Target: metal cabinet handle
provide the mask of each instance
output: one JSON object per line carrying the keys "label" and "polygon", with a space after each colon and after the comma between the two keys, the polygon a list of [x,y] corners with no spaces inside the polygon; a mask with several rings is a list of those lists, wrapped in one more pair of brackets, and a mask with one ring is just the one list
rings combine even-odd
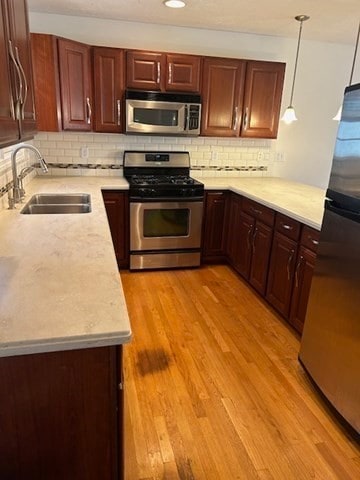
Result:
{"label": "metal cabinet handle", "polygon": [[22,100],[23,102],[22,96],[23,86],[22,77],[19,66],[16,60],[14,53],[12,42],[13,41],[9,40],[9,54],[12,61],[14,65],[17,75],[19,83],[19,90],[15,103],[15,107],[16,113],[14,110],[14,105],[12,105],[12,115],[14,119],[20,120],[21,118],[21,110]]}
{"label": "metal cabinet handle", "polygon": [[86,97],[87,113],[87,124],[91,124],[92,110],[91,106],[90,99],[89,97]]}
{"label": "metal cabinet handle", "polygon": [[168,79],[168,83],[171,84],[172,82],[172,65],[173,64],[169,63],[168,68],[168,74],[169,78]]}
{"label": "metal cabinet handle", "polygon": [[293,258],[295,251],[296,250],[292,249],[289,256],[287,264],[287,268],[288,280],[290,280],[290,268]]}
{"label": "metal cabinet handle", "polygon": [[187,103],[185,106],[184,123],[184,131],[187,131],[188,129],[189,115],[189,111]]}
{"label": "metal cabinet handle", "polygon": [[248,126],[247,124],[248,122],[248,107],[246,107],[243,121],[243,129],[246,130]]}
{"label": "metal cabinet handle", "polygon": [[258,232],[258,228],[255,228],[254,234],[253,237],[252,244],[253,252],[255,251],[255,247],[256,237]]}
{"label": "metal cabinet handle", "polygon": [[301,255],[298,262],[296,267],[295,278],[295,287],[298,288],[299,282],[299,277],[300,269],[302,265],[304,259],[305,258]]}
{"label": "metal cabinet handle", "polygon": [[28,86],[26,77],[25,72],[22,65],[20,60],[18,48],[15,45],[15,55],[19,68],[19,70],[23,78],[24,84],[24,95],[22,99],[21,106],[21,119],[24,119],[24,111],[28,93]]}
{"label": "metal cabinet handle", "polygon": [[286,230],[293,230],[293,227],[289,225],[285,224],[282,222],[280,224],[282,228],[284,228]]}
{"label": "metal cabinet handle", "polygon": [[120,126],[121,124],[121,100],[119,99],[118,98],[116,102],[117,108],[117,125]]}
{"label": "metal cabinet handle", "polygon": [[157,62],[157,79],[156,83],[159,84],[160,84],[161,68],[160,62]]}
{"label": "metal cabinet handle", "polygon": [[251,246],[250,238],[252,233],[253,227],[253,225],[251,225],[248,232],[247,239],[247,244],[249,250]]}
{"label": "metal cabinet handle", "polygon": [[237,129],[238,117],[238,107],[236,107],[234,108],[233,121],[233,130],[236,130]]}

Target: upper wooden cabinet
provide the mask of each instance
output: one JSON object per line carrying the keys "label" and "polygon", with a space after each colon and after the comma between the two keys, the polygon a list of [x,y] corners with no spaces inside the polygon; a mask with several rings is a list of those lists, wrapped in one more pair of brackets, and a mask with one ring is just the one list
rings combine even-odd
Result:
{"label": "upper wooden cabinet", "polygon": [[256,61],[248,61],[246,69],[246,77],[243,110],[243,119],[241,133],[241,137],[262,138],[276,138],[278,129],[281,102],[285,68],[285,64],[281,63]]}
{"label": "upper wooden cabinet", "polygon": [[2,67],[0,73],[1,86],[0,91],[0,142],[2,146],[31,138],[36,132],[36,124],[33,91],[33,79],[28,22],[27,5],[26,0],[20,0],[15,2],[11,0],[2,0],[0,4],[0,59]]}
{"label": "upper wooden cabinet", "polygon": [[59,66],[62,113],[63,130],[71,130],[92,131],[92,94],[90,46],[74,41],[58,38],[58,44]]}
{"label": "upper wooden cabinet", "polygon": [[51,35],[45,34],[37,34],[31,33],[31,44],[34,76],[35,100],[38,127],[39,131],[60,131],[62,128],[62,122],[58,63],[57,38]]}
{"label": "upper wooden cabinet", "polygon": [[205,58],[203,65],[202,106],[202,114],[201,135],[229,137],[235,137],[239,136],[242,117],[242,108],[243,90],[245,78],[245,71],[246,63],[238,60],[214,58]]}
{"label": "upper wooden cabinet", "polygon": [[129,50],[126,55],[126,87],[136,89],[162,91],[195,92],[200,92],[200,75],[201,57],[191,55],[179,54],[170,54],[155,52]]}
{"label": "upper wooden cabinet", "polygon": [[123,130],[124,117],[122,111],[122,102],[124,90],[124,53],[121,49],[101,47],[94,47],[93,52],[94,86],[95,113],[94,130],[98,132],[121,133]]}
{"label": "upper wooden cabinet", "polygon": [[214,136],[264,138],[276,138],[279,118],[285,67],[284,63],[253,61],[245,61],[230,59],[207,58],[204,60],[202,93],[203,106],[202,119],[202,135]]}

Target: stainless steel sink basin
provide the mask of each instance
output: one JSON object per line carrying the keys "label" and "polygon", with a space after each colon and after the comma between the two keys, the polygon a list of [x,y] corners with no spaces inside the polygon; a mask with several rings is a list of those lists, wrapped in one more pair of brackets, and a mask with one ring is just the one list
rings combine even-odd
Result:
{"label": "stainless steel sink basin", "polygon": [[80,194],[77,193],[73,194],[34,194],[29,201],[21,211],[20,213],[33,215],[34,214],[72,214],[87,213],[91,212],[91,198],[89,194]]}
{"label": "stainless steel sink basin", "polygon": [[47,194],[36,194],[32,196],[27,205],[33,205],[56,204],[90,204],[90,195],[81,193],[59,194],[58,193],[54,194],[50,194],[46,193]]}

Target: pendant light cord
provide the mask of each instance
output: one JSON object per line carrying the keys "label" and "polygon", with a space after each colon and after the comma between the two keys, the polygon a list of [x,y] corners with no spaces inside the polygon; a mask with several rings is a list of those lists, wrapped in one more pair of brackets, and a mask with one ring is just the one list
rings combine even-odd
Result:
{"label": "pendant light cord", "polygon": [[352,66],[350,77],[349,85],[353,84],[352,83],[352,81],[354,70],[357,54],[358,47],[360,34],[360,23],[359,21],[358,34],[357,32],[357,37],[355,45],[355,49],[354,54]]}
{"label": "pendant light cord", "polygon": [[291,93],[290,100],[290,106],[292,106],[293,97],[294,91],[295,83],[297,68],[298,60],[300,45],[301,36],[302,32],[303,20],[301,20],[300,23],[298,40],[297,47],[295,63],[293,78]]}

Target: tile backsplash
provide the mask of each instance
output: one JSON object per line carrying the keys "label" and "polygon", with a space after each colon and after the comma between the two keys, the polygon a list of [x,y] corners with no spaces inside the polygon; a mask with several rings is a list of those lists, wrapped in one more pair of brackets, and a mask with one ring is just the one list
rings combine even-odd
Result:
{"label": "tile backsplash", "polygon": [[[67,132],[54,133],[50,132],[39,132],[32,142],[39,149],[49,165],[49,174],[54,175],[82,175],[117,176],[122,175],[123,150],[189,151],[191,164],[191,174],[197,177],[222,176],[271,176],[273,162],[276,155],[275,148],[276,141],[263,139],[250,139],[203,137],[169,137],[91,133]],[[7,190],[12,187],[11,151],[16,147],[12,146],[0,150],[0,209],[7,208]],[[17,156],[18,174],[23,167],[33,164],[34,158],[32,152],[23,150]],[[24,180],[25,185],[36,172],[31,172]]]}

